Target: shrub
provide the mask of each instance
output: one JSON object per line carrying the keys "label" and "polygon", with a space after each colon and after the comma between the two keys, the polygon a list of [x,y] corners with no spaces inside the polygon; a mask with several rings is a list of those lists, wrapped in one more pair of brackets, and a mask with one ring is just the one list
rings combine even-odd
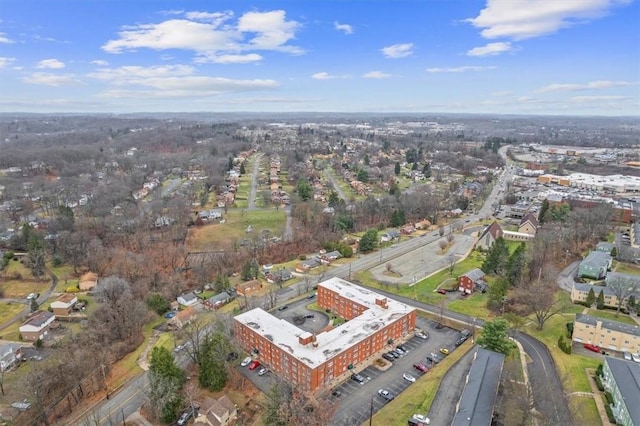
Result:
{"label": "shrub", "polygon": [[611,407],[607,404],[605,404],[605,409],[610,422],[613,424],[617,424],[616,420],[613,414]]}
{"label": "shrub", "polygon": [[570,323],[566,323],[566,327],[568,332],[568,337],[571,338],[573,333],[574,327],[574,323],[572,322],[568,322]]}
{"label": "shrub", "polygon": [[596,375],[595,377],[595,381],[598,388],[600,392],[604,391],[604,387],[601,380],[600,376]]}
{"label": "shrub", "polygon": [[566,339],[564,335],[560,335],[559,339],[558,340],[558,346],[563,352],[567,354],[571,354],[572,350],[571,342]]}
{"label": "shrub", "polygon": [[603,374],[603,364],[599,364],[599,366],[597,368],[596,372],[597,376],[602,376]]}
{"label": "shrub", "polygon": [[59,255],[54,255],[52,259],[52,265],[55,266],[59,266],[63,264],[63,260],[61,256]]}
{"label": "shrub", "polygon": [[75,293],[79,292],[79,288],[78,287],[70,286],[71,287],[67,287],[65,290],[66,293]]}
{"label": "shrub", "polygon": [[607,390],[604,394],[608,404],[614,404],[614,401],[612,396],[610,392],[608,391]]}

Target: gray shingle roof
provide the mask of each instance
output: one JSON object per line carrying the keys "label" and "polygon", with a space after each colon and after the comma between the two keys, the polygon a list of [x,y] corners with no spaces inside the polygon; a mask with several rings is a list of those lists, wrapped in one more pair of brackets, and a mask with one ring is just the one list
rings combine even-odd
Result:
{"label": "gray shingle roof", "polygon": [[640,404],[638,404],[640,392],[640,365],[631,361],[627,361],[610,357],[605,357],[605,362],[608,364],[617,386],[623,398],[623,402],[625,405],[632,421],[632,424],[640,425]]}
{"label": "gray shingle roof", "polygon": [[596,326],[597,322],[601,322],[604,328],[633,335],[640,336],[640,326],[627,324],[619,322],[591,316],[579,313],[577,313],[574,321]]}

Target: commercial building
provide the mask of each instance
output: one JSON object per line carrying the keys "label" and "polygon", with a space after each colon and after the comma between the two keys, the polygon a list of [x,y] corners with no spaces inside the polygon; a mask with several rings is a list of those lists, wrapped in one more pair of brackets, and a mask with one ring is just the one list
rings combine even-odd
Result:
{"label": "commercial building", "polygon": [[610,393],[614,403],[610,404],[611,410],[618,424],[626,426],[640,425],[640,404],[638,404],[638,397],[640,394],[640,364],[611,357],[605,357],[603,365],[603,384],[606,390]]}
{"label": "commercial building", "polygon": [[640,326],[627,324],[615,321],[590,316],[583,314],[576,314],[572,336],[572,340],[579,343],[587,343],[596,345],[604,349],[625,352],[636,353],[640,353]]}
{"label": "commercial building", "polygon": [[235,336],[241,346],[280,377],[304,391],[313,392],[328,386],[365,366],[383,351],[407,337],[415,329],[416,313],[414,308],[339,278],[332,278],[317,285],[317,305],[346,320],[343,324],[315,334],[301,329],[286,320],[277,318],[264,310],[257,308],[234,317],[234,328]]}

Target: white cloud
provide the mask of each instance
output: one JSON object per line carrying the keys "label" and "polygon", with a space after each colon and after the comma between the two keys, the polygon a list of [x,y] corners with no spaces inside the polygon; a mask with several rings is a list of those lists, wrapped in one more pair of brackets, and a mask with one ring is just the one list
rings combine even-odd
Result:
{"label": "white cloud", "polygon": [[413,43],[406,43],[402,44],[397,44],[385,47],[380,50],[387,58],[401,58],[409,56],[413,54]]}
{"label": "white cloud", "polygon": [[381,71],[372,71],[363,75],[364,78],[373,79],[383,79],[390,78],[391,76],[392,75]]}
{"label": "white cloud", "polygon": [[570,98],[569,101],[573,103],[586,103],[597,102],[618,101],[622,101],[631,100],[635,98],[628,96],[576,96]]}
{"label": "white cloud", "polygon": [[7,37],[5,33],[0,32],[0,43],[7,44],[12,44],[16,42],[12,40]]}
{"label": "white cloud", "polygon": [[353,34],[354,30],[352,25],[347,24],[341,24],[336,21],[334,23],[335,30],[342,31],[343,33],[348,35]]}
{"label": "white cloud", "polygon": [[312,75],[312,78],[319,80],[326,80],[338,78],[337,76],[333,76],[326,72],[319,72]]}
{"label": "white cloud", "polygon": [[77,86],[82,83],[72,74],[61,75],[46,73],[38,72],[23,78],[23,81],[27,83],[39,85],[43,85],[55,87],[68,86]]}
{"label": "white cloud", "polygon": [[488,70],[495,69],[495,66],[462,66],[460,67],[438,68],[428,68],[426,71],[429,73],[461,73],[471,71],[475,72]]}
{"label": "white cloud", "polygon": [[[282,9],[268,12],[248,12],[238,18],[236,23],[232,22],[233,14],[229,12],[212,13],[206,12],[187,12],[182,19],[170,19],[157,23],[126,26],[118,33],[118,38],[105,43],[101,48],[106,52],[116,54],[143,48],[158,50],[179,49],[195,52],[201,62],[206,62],[208,58],[218,58],[225,55],[238,55],[242,52],[258,50],[280,51],[295,54],[304,53],[301,48],[287,44],[293,39],[301,26],[298,22],[286,19],[286,13]],[[252,62],[257,56],[245,56],[245,62]]]}
{"label": "white cloud", "polygon": [[620,87],[626,87],[638,84],[637,83],[625,81],[615,81],[599,80],[582,84],[568,83],[554,83],[536,90],[536,93],[562,92],[573,91],[596,90]]}
{"label": "white cloud", "polygon": [[103,68],[89,74],[89,77],[110,83],[111,88],[102,93],[101,97],[120,98],[150,98],[154,99],[165,98],[192,97],[203,97],[219,95],[225,93],[241,92],[273,89],[279,86],[278,81],[267,79],[237,80],[228,78],[194,75],[195,68],[185,65],[168,65],[164,66],[141,67],[137,66],[126,66],[115,68]]}
{"label": "white cloud", "polygon": [[64,63],[56,59],[47,59],[39,61],[36,65],[35,68],[42,69],[61,69],[65,67]]}
{"label": "white cloud", "polygon": [[196,59],[196,63],[211,63],[228,64],[237,63],[235,64],[244,63],[248,63],[261,61],[264,58],[260,55],[255,53],[248,54],[238,54],[206,55],[201,56]]}
{"label": "white cloud", "polygon": [[504,97],[509,96],[513,94],[513,92],[509,91],[495,91],[497,92],[493,92],[489,95],[496,97]]}
{"label": "white cloud", "polygon": [[0,69],[1,69],[12,64],[15,60],[15,58],[11,57],[0,57]]}
{"label": "white cloud", "polygon": [[487,0],[486,6],[477,17],[465,20],[481,30],[481,34],[485,39],[506,38],[514,40],[522,40],[554,33],[561,29],[577,24],[587,22],[605,15],[609,10],[618,5],[631,3],[632,0],[581,0],[559,1],[521,0]]}
{"label": "white cloud", "polygon": [[104,67],[108,66],[108,62],[104,60],[94,60],[90,62],[91,64]]}
{"label": "white cloud", "polygon": [[496,42],[494,43],[489,43],[484,46],[473,48],[465,53],[469,56],[492,56],[497,55],[508,52],[514,50],[510,42]]}

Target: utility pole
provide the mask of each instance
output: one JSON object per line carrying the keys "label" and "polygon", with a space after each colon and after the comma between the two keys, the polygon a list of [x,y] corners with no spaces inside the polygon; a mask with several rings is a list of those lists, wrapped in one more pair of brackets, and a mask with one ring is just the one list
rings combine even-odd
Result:
{"label": "utility pole", "polygon": [[370,405],[370,413],[369,426],[372,426],[373,408],[373,396],[371,396]]}

